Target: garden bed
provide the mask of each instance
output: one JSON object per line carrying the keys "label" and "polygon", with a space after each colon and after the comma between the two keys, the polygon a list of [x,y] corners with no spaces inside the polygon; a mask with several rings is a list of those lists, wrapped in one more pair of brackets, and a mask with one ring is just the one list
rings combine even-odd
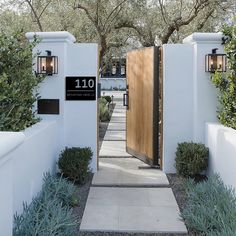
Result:
{"label": "garden bed", "polygon": [[210,176],[208,179],[201,177],[201,180],[187,180],[172,174],[168,176],[170,184],[175,196],[180,209],[181,213],[189,232],[189,235],[196,235],[219,236],[232,236],[236,235],[236,205],[235,207],[236,199],[235,192],[230,188],[225,185],[219,176],[215,175]]}

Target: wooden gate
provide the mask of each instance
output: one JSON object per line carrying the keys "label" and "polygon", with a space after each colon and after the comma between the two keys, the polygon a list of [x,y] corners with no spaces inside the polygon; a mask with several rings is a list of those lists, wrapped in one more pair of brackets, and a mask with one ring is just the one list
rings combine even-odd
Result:
{"label": "wooden gate", "polygon": [[161,73],[161,69],[160,64],[161,60],[161,51],[159,47],[154,47],[150,48],[147,48],[130,52],[127,55],[127,92],[124,96],[124,102],[127,107],[126,122],[126,148],[127,152],[153,166],[161,167],[162,125],[162,85],[160,77]]}

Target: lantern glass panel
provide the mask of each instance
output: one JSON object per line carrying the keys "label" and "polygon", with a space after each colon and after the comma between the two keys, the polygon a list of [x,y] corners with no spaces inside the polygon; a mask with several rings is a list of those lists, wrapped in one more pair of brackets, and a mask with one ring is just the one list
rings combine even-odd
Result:
{"label": "lantern glass panel", "polygon": [[40,64],[41,66],[41,71],[42,73],[46,73],[46,59],[47,58],[43,57],[42,56]]}
{"label": "lantern glass panel", "polygon": [[226,70],[226,55],[224,54],[210,54],[206,55],[205,67],[207,72],[216,72],[214,71],[225,72]]}
{"label": "lantern glass panel", "polygon": [[48,75],[57,74],[58,72],[58,57],[54,56],[39,56],[38,59],[38,74],[43,74]]}

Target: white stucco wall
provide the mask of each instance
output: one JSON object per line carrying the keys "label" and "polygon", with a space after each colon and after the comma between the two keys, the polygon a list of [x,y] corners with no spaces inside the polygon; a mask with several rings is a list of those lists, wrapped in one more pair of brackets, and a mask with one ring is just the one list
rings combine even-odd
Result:
{"label": "white stucco wall", "polygon": [[222,33],[194,33],[182,41],[186,44],[192,45],[194,51],[193,56],[194,58],[193,63],[193,96],[194,100],[193,115],[193,141],[198,142],[204,143],[205,139],[205,122],[217,122],[217,96],[215,87],[210,79],[211,74],[209,72],[205,72],[205,58],[206,54],[212,53],[212,48],[218,48],[217,53],[224,53],[224,49],[222,43]]}
{"label": "white stucco wall", "polygon": [[13,207],[14,212],[22,212],[22,202],[31,202],[32,198],[41,190],[43,174],[46,172],[55,172],[56,168],[56,163],[58,159],[61,148],[59,142],[59,127],[57,121],[42,121],[24,131],[25,139],[23,143],[16,149],[10,154],[13,159],[13,163],[12,167],[13,171],[13,194],[14,198]]}
{"label": "white stucco wall", "polygon": [[[16,212],[21,213],[23,208],[23,202],[30,203],[33,197],[41,190],[43,174],[48,171],[54,171],[60,150],[58,136],[58,122],[54,121],[43,121],[22,132],[0,132],[0,145],[1,149],[0,156],[0,188],[2,191],[0,195],[0,235],[12,236],[13,220],[13,216]],[[5,149],[5,153],[1,151]]]}
{"label": "white stucco wall", "polygon": [[13,161],[10,154],[15,149],[24,142],[25,136],[22,132],[14,133],[16,132],[0,132],[0,186],[1,190],[0,199],[0,232],[4,235],[12,235],[13,219],[13,183],[12,176],[13,172],[12,167],[12,163]]}
{"label": "white stucco wall", "polygon": [[235,172],[236,160],[236,130],[224,126],[217,123],[206,123],[206,131],[205,133],[206,137],[206,141],[205,143],[207,147],[209,147],[210,152],[209,165],[208,174],[218,173],[221,177],[225,184],[232,187],[236,189],[236,176]]}
{"label": "white stucco wall", "polygon": [[176,44],[174,45],[169,44],[163,46],[163,88],[164,92],[163,109],[163,139],[164,143],[163,150],[163,168],[164,172],[169,173],[175,172],[174,164],[175,162],[175,153],[178,142],[181,142],[192,139],[193,133],[193,126],[192,128],[193,120],[193,49],[191,45]]}
{"label": "white stucco wall", "polygon": [[[95,173],[97,170],[97,129],[98,131],[97,122],[97,101],[64,101],[65,106],[64,129],[64,145],[70,147],[74,146],[77,147],[91,147],[94,155],[90,166]],[[98,83],[98,60],[98,44],[72,44],[68,45],[66,61],[67,61],[66,76],[92,76],[96,77]]]}
{"label": "white stucco wall", "polygon": [[165,45],[163,47],[163,61],[164,99],[164,112],[163,133],[164,137],[163,158],[163,170],[168,173],[172,173],[176,171],[174,166],[175,160],[175,153],[178,142],[191,141],[205,143],[205,122],[217,122],[217,95],[216,90],[210,79],[211,74],[205,71],[205,55],[211,53],[213,48],[218,48],[218,53],[223,53],[222,38],[222,33],[195,33],[184,39],[183,44]]}
{"label": "white stucco wall", "polygon": [[[61,150],[67,147],[91,147],[94,155],[90,166],[93,172],[97,172],[97,99],[93,101],[65,101],[65,78],[68,76],[96,76],[96,89],[97,91],[98,75],[98,44],[76,44],[74,36],[67,32],[38,32],[36,34],[41,40],[34,50],[34,52],[42,51],[42,55],[45,55],[45,50],[50,50],[54,56],[58,56],[58,75],[48,76],[46,78],[40,86],[39,92],[42,99],[60,99],[60,115],[39,115],[44,120],[58,120],[60,129],[59,130],[60,134],[59,134]],[[36,33],[27,33],[26,35],[28,39],[32,40],[32,39]]]}

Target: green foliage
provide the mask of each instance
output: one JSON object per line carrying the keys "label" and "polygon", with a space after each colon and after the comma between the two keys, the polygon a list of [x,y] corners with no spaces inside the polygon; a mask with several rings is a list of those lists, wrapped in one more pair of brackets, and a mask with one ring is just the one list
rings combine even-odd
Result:
{"label": "green foliage", "polygon": [[218,109],[218,118],[221,123],[226,126],[236,129],[236,95],[235,97],[236,91],[236,25],[232,26],[226,26],[223,30],[224,35],[228,38],[225,45],[225,49],[227,56],[227,72],[223,74],[217,72],[212,76],[212,80],[216,87],[219,91],[219,95],[218,95],[220,106]]}
{"label": "green foliage", "polygon": [[108,103],[107,99],[103,97],[99,99],[99,115],[100,121],[105,122],[110,121],[111,117],[111,114],[109,110]]}
{"label": "green foliage", "polygon": [[56,198],[61,202],[63,206],[74,206],[78,205],[79,201],[78,198],[77,189],[75,185],[66,179],[61,175],[60,177],[56,177],[50,174],[51,173],[46,173],[44,177],[44,182],[42,190],[42,195],[47,195],[47,198]]}
{"label": "green foliage", "polygon": [[182,214],[184,220],[188,227],[194,232],[198,235],[211,236],[231,236],[236,235],[236,198],[234,190],[230,188],[226,187],[218,175],[213,176],[209,177],[208,181],[203,182],[195,184],[193,180],[189,180],[186,184],[187,192],[187,204]]}
{"label": "green foliage", "polygon": [[184,177],[193,177],[198,174],[207,169],[209,153],[209,149],[204,146],[204,144],[190,142],[190,143],[186,142],[178,144],[178,145],[176,153],[176,160],[175,158],[177,172],[178,174]]}
{"label": "green foliage", "polygon": [[105,97],[101,97],[99,100],[99,104],[104,105],[104,106],[107,105],[108,102]]}
{"label": "green foliage", "polygon": [[37,42],[36,38],[33,43],[28,43],[22,33],[16,33],[11,36],[0,32],[0,131],[20,131],[32,125],[37,122],[37,120],[32,110],[34,104],[37,99],[38,94],[35,93],[35,89],[42,80],[42,77],[37,77],[33,74],[32,67],[32,50]]}
{"label": "green foliage", "polygon": [[[74,192],[75,188],[72,188],[71,183],[50,175],[51,174],[46,174],[44,180],[44,184],[41,192],[38,196],[34,198],[30,205],[23,204],[23,213],[20,215],[15,214],[14,219],[14,224],[13,235],[16,236],[66,236],[72,236],[76,235],[77,228],[77,219],[73,213],[73,209],[66,205],[71,202],[72,195]],[[62,193],[67,190],[71,193]]]}
{"label": "green foliage", "polygon": [[84,184],[88,175],[89,171],[89,164],[93,155],[93,153],[90,148],[86,147],[87,148],[81,148],[73,147],[71,148],[67,148],[63,151],[61,152],[58,163],[59,168],[64,176],[69,178],[71,180],[76,182],[80,184]]}
{"label": "green foliage", "polygon": [[102,100],[103,98],[108,102],[106,103],[111,103],[112,100],[111,96],[102,96]]}

